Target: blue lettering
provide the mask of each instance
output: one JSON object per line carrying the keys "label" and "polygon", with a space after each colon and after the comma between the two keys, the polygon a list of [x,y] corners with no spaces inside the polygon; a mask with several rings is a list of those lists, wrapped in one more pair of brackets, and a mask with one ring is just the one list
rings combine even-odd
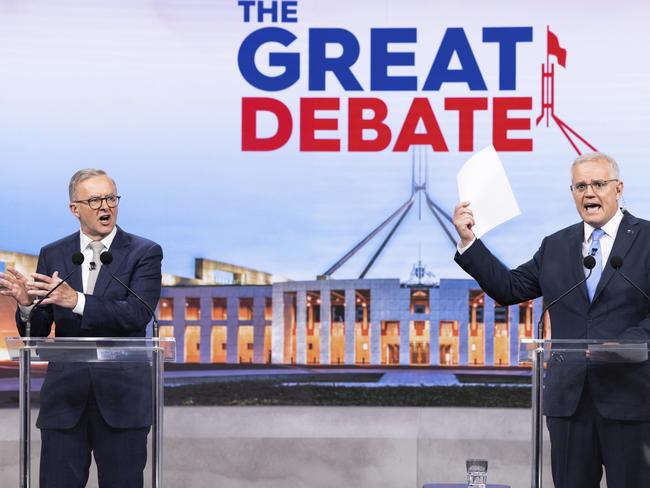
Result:
{"label": "blue lettering", "polygon": [[[336,28],[315,28],[309,30],[309,90],[325,90],[325,78],[328,71],[333,73],[346,91],[358,91],[363,89],[349,68],[358,60],[360,49],[358,41],[352,33],[344,29]],[[342,54],[336,58],[326,58],[326,46],[333,43],[338,44],[342,47]]]}
{"label": "blue lettering", "polygon": [[417,41],[417,30],[413,28],[376,28],[371,30],[371,90],[417,90],[417,76],[388,76],[388,66],[415,66],[415,56],[413,52],[388,52],[388,43],[412,43]]}
{"label": "blue lettering", "polygon": [[278,6],[276,1],[271,2],[271,7],[265,7],[263,0],[259,0],[257,3],[257,21],[260,23],[264,21],[264,17],[266,14],[270,14],[272,23],[277,22]]}
{"label": "blue lettering", "polygon": [[[439,49],[423,87],[423,90],[439,90],[442,84],[447,82],[458,83],[467,83],[471,91],[487,89],[483,78],[463,28],[447,28]],[[449,69],[450,62],[454,53],[456,53],[462,69]]]}
{"label": "blue lettering", "polygon": [[276,42],[288,47],[296,39],[295,35],[284,29],[276,27],[266,27],[253,32],[242,42],[238,55],[238,66],[241,73],[248,83],[256,88],[267,91],[278,91],[288,88],[298,81],[299,77],[300,58],[298,53],[270,53],[269,58],[269,65],[283,67],[284,72],[276,76],[268,76],[259,71],[255,63],[255,55],[260,46],[269,42]]}
{"label": "blue lettering", "polygon": [[483,42],[495,42],[499,43],[499,90],[516,90],[516,46],[518,42],[532,42],[532,35],[533,31],[532,27],[487,27],[483,29]]}
{"label": "blue lettering", "polygon": [[244,22],[248,23],[249,21],[250,23],[250,13],[251,7],[253,7],[256,1],[252,0],[239,0],[238,5],[243,7],[244,13]]}
{"label": "blue lettering", "polygon": [[298,19],[297,18],[297,1],[286,1],[282,3],[281,18],[282,22],[292,23],[296,23]]}

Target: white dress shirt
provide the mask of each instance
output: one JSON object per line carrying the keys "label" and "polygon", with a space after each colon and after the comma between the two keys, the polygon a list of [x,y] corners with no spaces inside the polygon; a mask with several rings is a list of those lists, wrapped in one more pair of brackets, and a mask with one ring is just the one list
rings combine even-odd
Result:
{"label": "white dress shirt", "polygon": [[[84,256],[84,262],[82,265],[82,284],[84,292],[87,290],[88,281],[90,272],[90,263],[93,258],[93,252],[90,244],[93,240],[80,231],[80,249]],[[78,299],[76,305],[72,311],[79,315],[83,315],[83,311],[85,307],[85,296],[82,292],[77,292]],[[118,227],[114,226],[113,230],[104,238],[99,241],[104,245],[104,250],[108,250],[113,241]],[[101,263],[96,263],[97,267],[101,265]]]}
{"label": "white dress shirt", "polygon": [[473,245],[476,240],[476,237],[474,237],[471,241],[470,243],[465,246],[461,246],[461,242],[459,241],[457,245],[457,249],[458,253],[462,255],[463,253]]}
{"label": "white dress shirt", "polygon": [[[605,232],[600,241],[601,257],[602,255],[601,265],[601,269],[604,269],[608,264],[609,257],[620,225],[623,218],[623,214],[620,208],[619,208],[612,218],[604,225],[600,228]],[[585,222],[584,223],[584,237],[582,249],[583,257],[590,253],[591,250],[592,234],[595,229],[596,228]]]}

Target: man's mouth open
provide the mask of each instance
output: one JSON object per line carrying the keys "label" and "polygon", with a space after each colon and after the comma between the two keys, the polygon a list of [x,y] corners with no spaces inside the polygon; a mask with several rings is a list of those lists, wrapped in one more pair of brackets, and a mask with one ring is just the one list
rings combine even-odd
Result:
{"label": "man's mouth open", "polygon": [[584,205],[584,208],[587,213],[587,214],[591,214],[599,212],[601,208],[601,205],[597,203],[588,203]]}

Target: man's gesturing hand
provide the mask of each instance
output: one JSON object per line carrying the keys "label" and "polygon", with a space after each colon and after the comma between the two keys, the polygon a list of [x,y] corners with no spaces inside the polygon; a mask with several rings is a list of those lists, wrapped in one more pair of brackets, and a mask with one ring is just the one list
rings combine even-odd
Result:
{"label": "man's gesturing hand", "polygon": [[465,201],[460,203],[454,208],[453,223],[461,241],[460,243],[461,247],[465,247],[471,243],[474,239],[475,235],[472,229],[475,223],[472,210],[469,208],[470,202]]}
{"label": "man's gesturing hand", "polygon": [[28,306],[33,303],[33,298],[28,293],[29,283],[27,278],[19,272],[13,268],[7,268],[6,273],[0,272],[0,295],[12,297],[17,302],[21,305]]}
{"label": "man's gesturing hand", "polygon": [[[46,299],[41,302],[45,305],[54,304],[66,308],[72,309],[76,306],[78,297],[76,291],[66,283],[64,283]],[[58,272],[54,272],[53,277],[37,273],[33,273],[34,282],[29,284],[28,295],[39,298],[44,296],[57,285],[61,282]]]}

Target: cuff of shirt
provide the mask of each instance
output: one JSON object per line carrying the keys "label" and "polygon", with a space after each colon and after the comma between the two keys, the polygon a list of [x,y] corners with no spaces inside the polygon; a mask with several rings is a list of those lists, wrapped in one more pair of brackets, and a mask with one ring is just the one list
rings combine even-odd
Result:
{"label": "cuff of shirt", "polygon": [[462,255],[465,251],[475,243],[476,239],[476,237],[474,237],[471,242],[467,245],[463,247],[461,247],[460,242],[458,243],[457,248],[458,253]]}
{"label": "cuff of shirt", "polygon": [[20,311],[20,317],[23,322],[27,322],[28,318],[29,320],[29,315],[31,311],[35,305],[33,304],[28,306],[24,306],[19,304],[18,306]]}
{"label": "cuff of shirt", "polygon": [[83,293],[77,292],[77,302],[76,306],[72,309],[72,312],[79,315],[83,315],[84,310],[85,306],[85,296]]}

